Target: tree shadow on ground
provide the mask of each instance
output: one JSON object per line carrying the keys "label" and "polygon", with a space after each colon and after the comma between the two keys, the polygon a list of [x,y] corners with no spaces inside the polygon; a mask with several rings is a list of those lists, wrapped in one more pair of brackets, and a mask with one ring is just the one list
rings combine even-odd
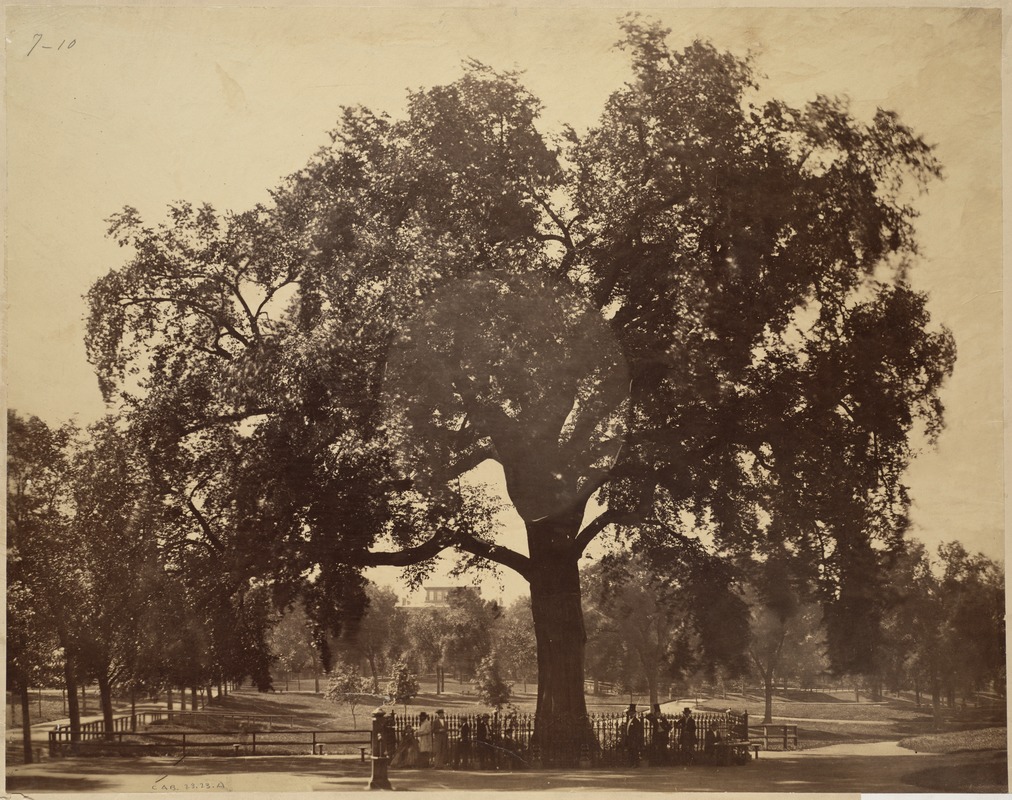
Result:
{"label": "tree shadow on ground", "polygon": [[840,703],[853,703],[853,699],[848,699],[842,698],[819,691],[793,690],[789,690],[785,692],[781,691],[776,691],[774,695],[775,699],[797,702]]}
{"label": "tree shadow on ground", "polygon": [[114,784],[106,780],[90,777],[42,776],[36,775],[20,777],[21,776],[7,776],[6,788],[8,792],[85,792],[104,791],[112,788]]}
{"label": "tree shadow on ground", "polygon": [[974,730],[990,727],[1003,727],[1006,723],[1005,712],[969,710],[959,714],[947,713],[940,717],[937,727],[929,707],[922,708],[919,716],[912,718],[892,718],[893,730],[902,738],[927,734]]}
{"label": "tree shadow on ground", "polygon": [[947,764],[917,771],[904,776],[904,781],[919,788],[932,791],[970,793],[1008,793],[1008,772],[1007,753],[997,752],[989,752],[982,754],[975,754],[968,762],[966,754],[962,754],[961,763]]}
{"label": "tree shadow on ground", "polygon": [[292,717],[304,721],[330,721],[332,716],[314,694],[302,699],[293,694],[272,695],[267,693],[254,697],[240,697],[233,695],[227,696],[206,709],[207,713],[243,713]]}

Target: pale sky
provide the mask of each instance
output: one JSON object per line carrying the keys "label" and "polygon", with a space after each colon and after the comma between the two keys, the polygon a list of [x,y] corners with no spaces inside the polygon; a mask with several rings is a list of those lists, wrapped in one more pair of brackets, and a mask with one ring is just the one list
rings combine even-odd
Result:
{"label": "pale sky", "polygon": [[[104,237],[106,217],[129,203],[151,223],[161,221],[166,204],[183,199],[239,211],[267,198],[266,191],[324,144],[343,104],[357,104],[401,114],[406,90],[452,82],[469,56],[501,69],[523,68],[526,85],[545,102],[542,131],[567,122],[582,130],[595,121],[607,96],[627,77],[626,57],[614,49],[621,9],[472,8],[23,8],[7,8],[7,404],[56,424],[76,414],[86,424],[103,412],[95,380],[83,353],[84,294],[94,280],[122,262],[124,254]],[[888,107],[936,147],[947,176],[918,201],[923,258],[911,274],[915,287],[930,292],[933,320],[951,327],[959,347],[955,374],[943,392],[949,422],[936,451],[921,456],[908,474],[914,500],[912,534],[930,545],[956,538],[994,558],[1003,557],[1001,27],[997,9],[640,9],[673,29],[670,41],[677,48],[699,36],[741,54],[751,51],[767,92],[798,105],[818,94],[848,94],[858,117],[869,120],[877,106]]]}

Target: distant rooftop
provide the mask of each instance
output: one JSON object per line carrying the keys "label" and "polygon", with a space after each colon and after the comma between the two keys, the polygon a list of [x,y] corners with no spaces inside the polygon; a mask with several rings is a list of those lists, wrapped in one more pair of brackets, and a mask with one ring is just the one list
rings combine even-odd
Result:
{"label": "distant rooftop", "polygon": [[435,608],[446,607],[448,603],[450,592],[455,591],[468,591],[480,596],[481,592],[481,587],[472,585],[456,586],[424,586],[425,595],[423,603],[405,601],[402,607],[413,608]]}

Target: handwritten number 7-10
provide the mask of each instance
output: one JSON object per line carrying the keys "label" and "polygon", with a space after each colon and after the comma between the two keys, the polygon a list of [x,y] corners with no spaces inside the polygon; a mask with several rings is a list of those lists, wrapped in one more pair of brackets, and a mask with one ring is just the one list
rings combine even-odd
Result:
{"label": "handwritten number 7-10", "polygon": [[76,43],[76,39],[70,40],[69,42],[65,39],[57,46],[41,44],[43,40],[43,34],[35,34],[33,44],[26,57],[31,55],[37,47],[41,47],[43,49],[55,49],[60,50],[64,48],[68,50],[74,47]]}

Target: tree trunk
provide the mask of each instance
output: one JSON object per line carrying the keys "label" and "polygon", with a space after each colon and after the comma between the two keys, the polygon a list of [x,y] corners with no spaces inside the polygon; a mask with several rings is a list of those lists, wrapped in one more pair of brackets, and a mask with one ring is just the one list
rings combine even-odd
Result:
{"label": "tree trunk", "polygon": [[166,693],[167,709],[169,712],[174,710],[173,698],[173,694],[172,687],[168,686]]}
{"label": "tree trunk", "polygon": [[131,732],[136,733],[137,724],[136,705],[136,687],[132,684],[130,691],[131,715]]}
{"label": "tree trunk", "polygon": [[378,675],[376,665],[375,655],[370,653],[367,657],[367,659],[370,669],[372,684],[372,690],[375,694],[379,692],[379,686]]}
{"label": "tree trunk", "polygon": [[649,699],[651,709],[655,704],[659,704],[659,699],[658,682],[656,674],[652,673],[647,676]]}
{"label": "tree trunk", "polygon": [[584,662],[586,639],[581,601],[581,590],[578,563],[579,556],[572,544],[572,538],[582,519],[582,508],[563,515],[527,523],[528,546],[531,557],[530,587],[532,612],[537,646],[538,680],[535,739],[546,759],[576,762],[583,746],[593,747],[596,743],[587,716],[584,688]]}
{"label": "tree trunk", "polygon": [[77,689],[72,659],[68,655],[64,661],[64,676],[66,687],[66,695],[71,734],[71,742],[76,745],[81,739],[81,715],[78,702]]}
{"label": "tree trunk", "polygon": [[87,713],[86,684],[82,682],[81,687],[81,711],[82,715],[86,715]]}
{"label": "tree trunk", "polygon": [[772,724],[772,707],[773,691],[774,687],[772,671],[763,673],[764,685],[764,713],[763,724]]}
{"label": "tree trunk", "polygon": [[114,729],[113,714],[111,692],[111,684],[107,674],[103,673],[98,676],[98,681],[100,696],[100,702],[103,720],[103,729],[107,739],[114,739]]}
{"label": "tree trunk", "polygon": [[24,764],[33,764],[32,738],[30,722],[30,702],[29,689],[25,681],[20,688],[24,758]]}
{"label": "tree trunk", "polygon": [[191,696],[191,711],[198,711],[198,691],[196,685],[192,685],[190,688]]}

